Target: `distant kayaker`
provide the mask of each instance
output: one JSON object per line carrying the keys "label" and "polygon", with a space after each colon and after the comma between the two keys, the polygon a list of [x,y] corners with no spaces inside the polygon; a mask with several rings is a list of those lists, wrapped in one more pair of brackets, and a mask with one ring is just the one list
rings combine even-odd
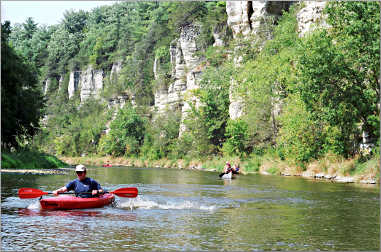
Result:
{"label": "distant kayaker", "polygon": [[53,190],[53,194],[57,196],[60,193],[69,191],[74,190],[77,197],[87,198],[96,196],[97,195],[104,192],[102,188],[98,182],[91,178],[87,177],[86,176],[86,167],[81,164],[76,166],[75,171],[78,177],[78,178],[72,181],[71,181],[65,186],[54,191]]}
{"label": "distant kayaker", "polygon": [[233,174],[239,174],[240,172],[240,168],[239,164],[234,164],[232,171],[233,171]]}
{"label": "distant kayaker", "polygon": [[219,175],[219,177],[221,177],[225,174],[227,174],[233,171],[232,167],[231,166],[230,162],[227,161],[224,168],[224,172]]}

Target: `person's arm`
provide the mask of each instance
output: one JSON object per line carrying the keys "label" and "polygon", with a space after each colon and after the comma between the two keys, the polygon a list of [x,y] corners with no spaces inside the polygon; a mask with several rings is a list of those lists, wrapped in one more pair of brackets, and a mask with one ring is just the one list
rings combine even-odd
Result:
{"label": "person's arm", "polygon": [[59,193],[62,193],[68,191],[66,187],[66,186],[63,187],[58,189],[52,192],[56,197]]}
{"label": "person's arm", "polygon": [[104,191],[100,185],[97,181],[93,180],[95,184],[97,189],[92,190],[92,195],[100,194],[104,193]]}

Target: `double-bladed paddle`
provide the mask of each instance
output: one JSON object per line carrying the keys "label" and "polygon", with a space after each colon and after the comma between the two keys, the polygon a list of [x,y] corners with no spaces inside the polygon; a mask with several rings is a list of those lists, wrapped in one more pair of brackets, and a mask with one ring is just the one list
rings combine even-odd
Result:
{"label": "double-bladed paddle", "polygon": [[[36,198],[45,195],[50,194],[54,194],[51,192],[45,192],[39,189],[29,188],[20,188],[18,192],[18,196],[23,199],[30,198]],[[121,188],[110,192],[106,191],[103,193],[109,193],[114,194],[120,197],[125,197],[132,198],[137,197],[138,193],[138,189],[134,187],[129,187],[131,188]],[[64,193],[58,193],[61,194],[74,194],[74,192],[66,192]],[[90,193],[92,192],[87,192]]]}

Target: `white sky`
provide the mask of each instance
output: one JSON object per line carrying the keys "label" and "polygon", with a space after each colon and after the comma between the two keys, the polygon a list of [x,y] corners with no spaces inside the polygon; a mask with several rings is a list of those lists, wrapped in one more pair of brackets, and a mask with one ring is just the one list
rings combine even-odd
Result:
{"label": "white sky", "polygon": [[45,24],[49,25],[58,24],[63,18],[63,13],[67,10],[71,9],[77,11],[81,9],[87,11],[99,6],[106,5],[111,5],[118,1],[49,1],[25,1],[5,0],[1,0],[1,23],[7,20],[10,21],[12,26],[17,23],[23,23],[28,17],[32,17],[34,21],[40,25]]}

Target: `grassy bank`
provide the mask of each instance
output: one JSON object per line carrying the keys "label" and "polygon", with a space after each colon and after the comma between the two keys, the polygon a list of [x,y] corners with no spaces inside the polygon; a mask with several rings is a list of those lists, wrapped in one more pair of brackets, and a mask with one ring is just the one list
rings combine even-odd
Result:
{"label": "grassy bank", "polygon": [[1,152],[1,168],[6,169],[12,168],[13,169],[48,169],[66,167],[70,165],[60,160],[55,156],[44,153],[33,151],[21,151],[19,152]]}
{"label": "grassy bank", "polygon": [[147,160],[135,158],[114,157],[110,156],[103,157],[97,156],[75,157],[59,157],[64,161],[72,165],[81,163],[89,165],[98,166],[109,163],[115,166],[155,167],[189,169],[194,169],[221,172],[227,160],[234,164],[239,164],[243,173],[257,173],[277,175],[315,177],[315,175],[329,177],[348,177],[352,178],[354,182],[362,180],[372,180],[378,183],[380,179],[380,157],[378,155],[365,161],[362,157],[357,157],[350,159],[346,159],[333,155],[327,155],[320,159],[301,166],[288,161],[280,159],[274,155],[269,154],[261,156],[254,156],[244,159],[237,157],[215,157],[202,160],[192,159],[194,160],[171,160],[167,159],[155,160]]}

